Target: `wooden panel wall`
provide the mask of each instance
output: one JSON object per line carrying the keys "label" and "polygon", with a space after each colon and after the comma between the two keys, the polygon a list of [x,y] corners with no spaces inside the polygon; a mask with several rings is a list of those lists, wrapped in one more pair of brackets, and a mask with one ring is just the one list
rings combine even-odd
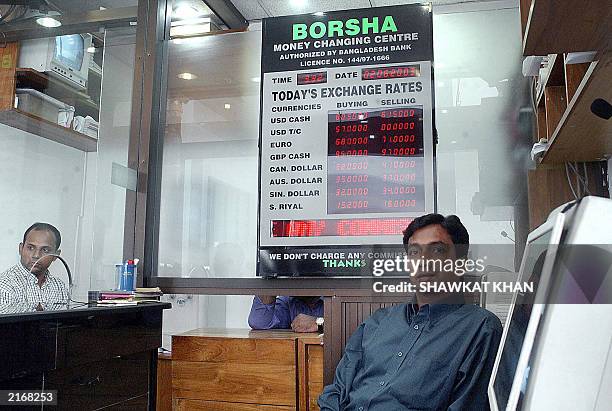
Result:
{"label": "wooden panel wall", "polygon": [[[550,212],[559,206],[575,199],[570,188],[566,173],[565,164],[551,165],[546,165],[540,164],[536,170],[529,170],[528,175],[529,219],[530,231],[534,229],[545,222]],[[607,197],[609,195],[604,183],[604,177],[602,173],[602,166],[600,162],[594,162],[590,163],[586,163],[588,176],[589,188],[592,195]],[[570,173],[571,180],[575,191],[577,185],[573,173]],[[584,173],[583,163],[578,163],[578,167],[581,173]]]}
{"label": "wooden panel wall", "polygon": [[299,407],[299,411],[318,411],[319,409],[317,402],[319,396],[323,389],[323,348],[319,337],[301,338],[298,341],[298,355]]}
{"label": "wooden panel wall", "polygon": [[2,47],[0,47],[0,110],[10,110],[14,108],[15,89],[15,76],[18,52],[19,45],[15,42],[11,43],[7,43]]}
{"label": "wooden panel wall", "polygon": [[551,86],[545,88],[544,95],[546,102],[545,107],[546,113],[547,135],[549,139],[553,134],[561,118],[567,107],[565,86]]}
{"label": "wooden panel wall", "polygon": [[[295,409],[297,400],[296,389],[296,347],[295,338],[289,335],[285,338],[269,338],[273,333],[259,333],[260,337],[248,337],[248,330],[245,330],[246,338],[235,338],[204,332],[202,337],[183,334],[173,337],[172,370],[173,399],[175,408],[182,409],[223,409],[221,404],[214,405],[205,403],[205,401],[228,403],[258,404]],[[248,405],[243,405],[245,410],[250,409]]]}
{"label": "wooden panel wall", "polygon": [[564,65],[566,85],[566,100],[568,104],[571,100],[575,94],[580,84],[590,65],[590,63],[582,63],[580,64],[574,64]]}
{"label": "wooden panel wall", "polygon": [[156,409],[158,411],[172,411],[172,365],[171,354],[167,353],[158,355],[157,372],[157,386]]}
{"label": "wooden panel wall", "polygon": [[[332,384],[336,367],[342,356],[347,341],[361,323],[377,310],[406,302],[407,298],[404,294],[399,296],[387,297],[380,296],[370,297],[347,296],[325,297],[325,315],[324,354],[324,385]],[[331,327],[327,325],[331,323]]]}

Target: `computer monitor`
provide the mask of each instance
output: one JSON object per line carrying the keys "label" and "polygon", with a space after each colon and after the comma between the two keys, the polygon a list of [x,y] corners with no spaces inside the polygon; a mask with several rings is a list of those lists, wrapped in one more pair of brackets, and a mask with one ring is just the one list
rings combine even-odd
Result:
{"label": "computer monitor", "polygon": [[55,37],[25,40],[21,41],[18,65],[21,68],[30,68],[47,73],[65,82],[82,90],[86,90],[90,63],[90,57],[86,50],[92,43],[92,36],[88,34],[71,34]]}
{"label": "computer monitor", "polygon": [[612,224],[612,199],[590,196],[577,201],[565,213],[565,226],[547,289],[546,306],[542,313],[531,352],[525,366],[529,371],[529,378],[519,393],[517,409],[579,409],[599,411],[609,410],[612,403],[612,386],[609,382],[612,375],[612,362],[610,346],[612,342]]}
{"label": "computer monitor", "polygon": [[524,387],[529,375],[526,363],[529,357],[537,327],[537,323],[542,310],[542,304],[534,304],[536,296],[541,299],[550,279],[550,274],[563,230],[565,215],[560,213],[530,233],[519,272],[518,283],[533,282],[534,288],[533,293],[515,293],[513,297],[494,367],[489,387],[489,399],[492,410],[514,410],[517,405],[520,392]]}
{"label": "computer monitor", "polygon": [[83,65],[86,51],[85,48],[85,40],[81,35],[75,34],[70,35],[58,36],[55,39],[54,59],[59,62],[63,63],[66,67],[70,68],[76,72],[80,71]]}
{"label": "computer monitor", "polygon": [[606,399],[612,399],[612,386],[606,386],[605,382],[612,374],[612,358],[608,358],[612,339],[612,276],[609,272],[612,265],[612,200],[599,197],[586,197],[580,200],[560,207],[552,213],[547,222],[532,232],[529,236],[519,275],[519,282],[540,278],[534,294],[525,295],[515,293],[502,337],[489,386],[489,400],[492,410],[549,409],[574,409],[605,410]]}

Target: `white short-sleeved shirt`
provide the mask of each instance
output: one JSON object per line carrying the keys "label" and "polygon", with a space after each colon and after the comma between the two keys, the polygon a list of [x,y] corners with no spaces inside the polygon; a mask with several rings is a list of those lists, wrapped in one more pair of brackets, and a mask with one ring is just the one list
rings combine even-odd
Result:
{"label": "white short-sleeved shirt", "polygon": [[51,275],[47,271],[45,281],[39,287],[37,277],[26,269],[22,264],[19,263],[0,274],[0,307],[5,311],[12,311],[11,307],[18,307],[22,308],[28,306],[36,307],[39,303],[43,306],[68,302],[68,289],[63,281]]}

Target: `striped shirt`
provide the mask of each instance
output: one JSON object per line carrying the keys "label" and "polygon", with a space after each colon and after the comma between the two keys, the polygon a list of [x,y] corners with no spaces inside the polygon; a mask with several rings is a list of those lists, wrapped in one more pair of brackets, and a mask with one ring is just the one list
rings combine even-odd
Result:
{"label": "striped shirt", "polygon": [[0,274],[0,313],[23,311],[29,311],[36,308],[40,304],[43,308],[49,304],[68,303],[68,289],[63,281],[53,276],[47,270],[45,280],[41,286],[39,286],[37,277],[26,269],[21,263],[19,263]]}

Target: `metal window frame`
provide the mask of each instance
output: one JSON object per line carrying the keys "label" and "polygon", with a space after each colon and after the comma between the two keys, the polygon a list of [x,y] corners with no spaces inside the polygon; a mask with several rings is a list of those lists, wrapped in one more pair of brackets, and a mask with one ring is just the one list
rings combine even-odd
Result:
{"label": "metal window frame", "polygon": [[[138,277],[138,286],[159,287],[166,293],[179,293],[213,295],[314,295],[327,296],[342,295],[357,296],[372,295],[370,280],[350,278],[294,278],[266,279],[254,277],[182,278],[178,272],[175,277],[157,277],[159,242],[159,229],[161,181],[166,103],[168,58],[168,46],[172,0],[150,0],[139,5],[137,41],[135,66],[142,68],[135,71],[128,167],[138,170],[138,186],[136,192],[129,192],[126,201],[125,234],[133,232],[133,236],[124,235],[124,258],[139,258],[143,263],[142,269],[143,275]],[[229,28],[225,33],[245,30],[248,23],[229,0],[204,0],[207,4]]]}

